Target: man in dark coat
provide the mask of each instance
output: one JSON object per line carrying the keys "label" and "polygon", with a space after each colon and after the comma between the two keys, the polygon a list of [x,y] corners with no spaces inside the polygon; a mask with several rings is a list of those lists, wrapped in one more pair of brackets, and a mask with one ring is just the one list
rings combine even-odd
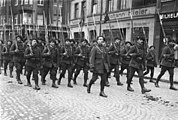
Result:
{"label": "man in dark coat", "polygon": [[19,84],[22,84],[21,77],[20,79],[20,75],[22,72],[23,67],[25,64],[25,60],[24,56],[25,48],[24,44],[22,40],[22,37],[20,36],[16,36],[16,40],[12,46],[11,45],[10,51],[13,55],[14,67],[15,65],[16,71],[16,76],[17,74],[16,78]]}
{"label": "man in dark coat", "polygon": [[94,46],[91,51],[90,62],[90,71],[93,73],[92,78],[89,83],[87,88],[87,92],[90,93],[91,87],[94,82],[98,79],[98,75],[99,76],[101,77],[100,88],[100,93],[99,95],[103,97],[107,97],[107,96],[104,92],[105,82],[106,84],[107,75],[109,72],[109,61],[108,56],[106,52],[104,47],[103,46],[104,37],[103,36],[99,36],[98,35],[97,40],[98,45]]}
{"label": "man in dark coat", "polygon": [[155,46],[150,46],[148,52],[146,56],[147,64],[146,72],[144,72],[144,75],[146,75],[150,72],[148,71],[151,71],[150,76],[150,82],[155,82],[153,81],[154,71],[154,67],[156,67],[157,66],[156,59]]}
{"label": "man in dark coat", "polygon": [[59,52],[58,54],[58,49],[56,48],[55,41],[53,40],[51,40],[48,46],[48,44],[47,44],[43,51],[42,56],[44,59],[43,66],[43,70],[41,78],[42,84],[43,85],[45,85],[45,78],[49,71],[50,73],[50,78],[52,81],[52,87],[54,88],[58,88],[58,87],[55,82],[56,82],[56,77],[58,66],[58,58],[59,60],[58,56]]}
{"label": "man in dark coat", "polygon": [[41,51],[39,47],[37,45],[37,41],[36,39],[32,39],[31,45],[29,44],[30,45],[26,48],[24,56],[25,56],[26,60],[26,71],[27,71],[26,75],[27,81],[27,85],[25,85],[30,87],[32,86],[30,80],[30,78],[33,71],[33,78],[35,82],[35,88],[33,89],[40,90],[38,83],[38,72],[40,68],[41,60]]}
{"label": "man in dark coat", "polygon": [[128,83],[127,90],[130,91],[134,91],[131,87],[131,82],[134,75],[135,71],[138,73],[140,86],[141,86],[141,91],[143,95],[146,92],[150,92],[151,90],[145,88],[144,85],[144,78],[143,74],[145,63],[145,58],[144,58],[146,54],[146,50],[144,48],[145,45],[144,38],[138,38],[134,46],[128,51],[127,55],[130,55],[131,56],[131,60],[129,64],[129,70],[130,68],[129,73],[127,79],[127,85]]}
{"label": "man in dark coat", "polygon": [[178,90],[173,86],[174,81],[173,83],[174,68],[175,66],[174,62],[175,64],[174,57],[174,48],[175,44],[174,41],[170,40],[168,41],[168,45],[165,46],[162,51],[161,58],[162,58],[161,61],[161,65],[160,63],[161,67],[161,71],[157,78],[155,85],[157,87],[159,87],[159,84],[158,83],[163,75],[164,75],[166,71],[168,71],[170,75],[170,80],[169,78],[170,82],[170,89],[174,90]]}
{"label": "man in dark coat", "polygon": [[10,48],[12,45],[12,41],[7,41],[7,45],[4,45],[2,51],[4,66],[4,75],[7,76],[7,67],[9,64],[10,76],[12,79],[13,75],[12,77],[13,67],[13,57],[11,53],[10,52]]}
{"label": "man in dark coat", "polygon": [[114,68],[114,75],[116,79],[117,83],[117,85],[122,86],[123,85],[120,81],[119,69],[120,61],[120,56],[121,48],[120,50],[121,44],[121,40],[119,38],[115,38],[115,42],[111,45],[108,51],[108,53],[110,56],[110,71],[111,73]]}
{"label": "man in dark coat", "polygon": [[127,75],[126,75],[128,78],[129,70],[129,65],[131,58],[128,54],[127,56],[127,53],[130,49],[132,47],[132,43],[128,41],[126,42],[125,43],[125,47],[124,48],[121,52],[121,71],[120,69],[119,74],[121,74],[122,75],[124,70],[127,69]]}
{"label": "man in dark coat", "polygon": [[3,43],[1,39],[0,41],[0,75],[1,73],[1,69],[3,62],[2,53]]}
{"label": "man in dark coat", "polygon": [[89,59],[90,51],[88,46],[87,48],[87,43],[89,42],[85,39],[82,39],[81,42],[81,46],[79,46],[75,52],[75,56],[77,57],[76,62],[76,70],[74,76],[74,84],[77,84],[76,80],[78,75],[79,75],[81,70],[83,69],[84,75],[84,82],[83,86],[86,87],[87,87],[88,72],[89,66]]}
{"label": "man in dark coat", "polygon": [[60,51],[60,55],[62,56],[62,63],[61,61],[62,66],[60,67],[62,67],[62,71],[59,77],[58,84],[59,85],[61,84],[61,80],[65,75],[67,69],[68,71],[68,82],[67,86],[71,88],[73,88],[72,84],[71,86],[72,75],[73,67],[74,57],[73,59],[74,55],[74,51],[72,45],[71,47],[70,39],[66,39],[65,44],[66,45],[62,47]]}

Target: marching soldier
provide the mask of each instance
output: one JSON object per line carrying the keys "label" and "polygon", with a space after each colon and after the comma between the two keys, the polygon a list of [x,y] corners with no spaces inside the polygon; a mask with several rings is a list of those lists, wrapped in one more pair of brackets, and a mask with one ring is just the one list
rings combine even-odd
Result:
{"label": "marching soldier", "polygon": [[27,74],[26,72],[27,84],[24,86],[28,86],[30,87],[32,86],[30,80],[30,78],[33,71],[33,77],[35,84],[35,88],[33,89],[40,90],[38,83],[38,70],[40,69],[41,59],[41,53],[40,49],[37,45],[37,41],[36,39],[32,39],[31,43],[29,43],[29,45],[25,51],[25,54],[24,55],[27,60],[26,63],[26,70]]}
{"label": "marching soldier", "polygon": [[112,71],[112,69],[114,69],[114,73],[117,83],[118,86],[122,86],[123,85],[120,81],[119,69],[120,61],[120,48],[121,40],[119,38],[115,38],[115,42],[111,45],[108,51],[108,53],[110,56],[110,74]]}
{"label": "marching soldier", "polygon": [[58,54],[59,54],[57,49],[55,45],[55,41],[53,40],[51,40],[48,46],[48,44],[47,44],[43,51],[42,56],[44,58],[43,69],[42,75],[41,77],[42,85],[45,85],[46,82],[45,78],[49,71],[50,71],[50,78],[52,81],[52,87],[54,88],[58,88],[58,87],[55,82],[56,82],[56,77],[58,66]]}
{"label": "marching soldier", "polygon": [[76,66],[76,70],[74,76],[74,84],[77,84],[76,80],[78,75],[79,75],[81,70],[83,69],[84,75],[84,82],[83,86],[86,87],[87,87],[88,72],[89,68],[89,57],[90,51],[88,46],[87,45],[88,41],[86,39],[82,39],[84,40],[81,40],[81,46],[78,47],[75,53],[76,57],[77,55]]}
{"label": "marching soldier", "polygon": [[13,78],[12,71],[13,73],[13,58],[11,54],[10,53],[10,48],[12,45],[12,41],[7,41],[7,45],[4,45],[3,49],[2,50],[3,59],[4,65],[4,75],[7,76],[7,67],[9,63],[10,77]]}
{"label": "marching soldier", "polygon": [[170,40],[168,41],[168,45],[165,46],[162,51],[161,58],[162,58],[161,61],[160,66],[161,64],[161,71],[157,78],[155,85],[157,87],[159,87],[159,84],[158,84],[161,78],[165,73],[167,71],[168,71],[170,75],[170,80],[169,78],[170,82],[170,89],[174,90],[178,90],[173,86],[174,81],[173,83],[174,68],[175,66],[174,61],[175,63],[174,58],[174,48],[175,44],[174,41]]}
{"label": "marching soldier", "polygon": [[132,45],[132,43],[128,41],[126,43],[125,41],[125,46],[123,50],[121,52],[121,71],[120,69],[119,74],[121,74],[122,75],[124,70],[127,69],[127,73],[126,77],[128,77],[129,71],[129,65],[131,58],[131,57],[127,55],[127,53],[130,49]]}
{"label": "marching soldier", "polygon": [[60,51],[60,55],[62,55],[62,63],[61,61],[62,65],[62,71],[59,77],[58,84],[59,85],[61,84],[61,80],[64,76],[67,69],[68,71],[68,82],[67,86],[71,88],[73,88],[73,86],[71,84],[72,77],[73,67],[73,55],[74,55],[73,53],[74,51],[71,45],[70,40],[71,39],[66,39],[65,42],[65,46],[62,47]]}
{"label": "marching soldier", "polygon": [[150,72],[148,71],[151,71],[150,76],[150,82],[155,82],[153,81],[154,71],[154,67],[156,67],[157,66],[156,59],[155,47],[154,46],[150,46],[148,52],[146,56],[147,64],[146,72],[143,74],[146,75]]}
{"label": "marching soldier", "polygon": [[0,75],[1,73],[1,68],[3,63],[2,60],[3,62],[2,53],[3,43],[1,39],[0,41]]}
{"label": "marching soldier", "polygon": [[90,93],[92,84],[94,84],[94,83],[98,78],[99,75],[101,77],[100,88],[100,93],[99,95],[103,97],[107,97],[107,96],[104,92],[105,82],[106,84],[107,75],[109,71],[109,60],[106,52],[105,49],[102,44],[104,40],[104,37],[102,36],[98,36],[97,39],[98,46],[97,44],[96,46],[92,48],[91,52],[90,61],[90,71],[93,73],[92,78],[89,83],[87,88],[87,92]]}
{"label": "marching soldier", "polygon": [[16,71],[16,76],[17,74],[16,78],[18,82],[18,84],[22,84],[22,82],[20,76],[21,73],[24,65],[25,65],[25,60],[24,56],[25,48],[24,44],[22,40],[22,37],[18,35],[17,37],[16,35],[16,40],[14,44],[11,46],[10,51],[13,55],[14,67],[15,65]]}
{"label": "marching soldier", "polygon": [[131,60],[129,64],[129,70],[130,68],[129,73],[127,79],[127,85],[128,83],[127,90],[130,91],[134,91],[131,87],[131,82],[134,75],[135,71],[138,73],[140,86],[141,86],[141,91],[143,95],[146,92],[150,92],[151,90],[145,88],[144,83],[144,78],[143,74],[145,62],[144,58],[146,53],[145,49],[144,48],[144,38],[138,38],[134,46],[132,47],[131,48],[128,52],[128,53],[126,54],[131,56]]}

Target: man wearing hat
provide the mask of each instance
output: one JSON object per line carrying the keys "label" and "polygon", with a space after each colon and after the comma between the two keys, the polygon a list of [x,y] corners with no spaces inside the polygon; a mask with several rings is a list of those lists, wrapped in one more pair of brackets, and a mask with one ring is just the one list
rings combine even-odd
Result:
{"label": "man wearing hat", "polygon": [[11,46],[10,51],[13,55],[14,67],[15,65],[16,71],[16,76],[17,74],[16,78],[19,84],[22,84],[21,77],[20,79],[20,75],[22,72],[23,67],[25,64],[25,60],[24,56],[25,48],[24,44],[22,40],[22,38],[19,34],[17,37],[16,35],[16,40],[14,44]]}
{"label": "man wearing hat", "polygon": [[91,52],[90,61],[90,71],[93,73],[92,78],[89,83],[87,88],[87,92],[90,93],[91,91],[91,87],[98,78],[99,75],[101,78],[100,87],[100,91],[99,95],[103,97],[107,97],[107,96],[104,91],[105,86],[107,77],[107,75],[109,72],[109,67],[110,65],[108,57],[106,50],[103,45],[103,41],[105,41],[105,38],[102,36],[98,36],[97,38],[97,42],[98,44],[92,48]]}
{"label": "man wearing hat", "polygon": [[127,56],[127,53],[130,49],[132,47],[132,43],[128,41],[126,41],[125,44],[125,46],[123,50],[121,50],[121,71],[120,69],[119,74],[121,74],[122,75],[124,70],[127,69],[127,75],[126,75],[128,78],[129,70],[129,65],[131,58],[128,54]]}
{"label": "man wearing hat", "polygon": [[173,90],[178,90],[174,87],[173,82],[174,84],[173,80],[174,70],[175,65],[174,54],[174,48],[175,44],[173,40],[169,39],[168,42],[168,43],[163,49],[161,55],[161,59],[162,57],[161,61],[160,66],[161,64],[161,69],[160,73],[157,78],[155,85],[157,87],[159,87],[159,84],[158,84],[161,78],[165,73],[167,71],[169,72],[170,78],[169,76],[170,80],[169,78],[170,82],[170,89]]}
{"label": "man wearing hat", "polygon": [[9,63],[10,76],[12,79],[13,75],[12,77],[13,67],[13,58],[10,52],[10,48],[12,45],[12,41],[7,41],[7,45],[4,45],[2,51],[4,66],[4,75],[7,76],[7,67]]}
{"label": "man wearing hat", "polygon": [[68,70],[68,82],[67,86],[71,88],[73,88],[73,86],[71,84],[72,77],[73,63],[74,51],[72,46],[71,45],[71,41],[70,39],[66,39],[65,41],[65,45],[61,48],[60,53],[61,56],[62,54],[62,59],[61,64],[62,64],[61,68],[62,66],[62,71],[59,77],[58,84],[59,86],[61,83],[61,81],[64,76],[65,76],[66,70]]}
{"label": "man wearing hat", "polygon": [[43,67],[43,71],[41,77],[42,85],[45,85],[46,80],[45,79],[45,78],[48,73],[49,71],[50,73],[50,78],[52,81],[52,87],[54,88],[58,88],[58,87],[55,82],[56,82],[56,77],[58,66],[58,61],[59,57],[58,59],[59,54],[57,49],[56,46],[55,40],[51,40],[48,46],[47,44],[43,51],[42,56],[44,58]]}
{"label": "man wearing hat", "polygon": [[109,47],[108,53],[110,56],[110,73],[114,68],[114,73],[117,83],[118,86],[122,86],[123,85],[120,81],[119,68],[120,63],[120,59],[121,45],[121,40],[118,38],[113,39],[116,41]]}
{"label": "man wearing hat", "polygon": [[143,95],[146,92],[150,92],[151,90],[145,88],[144,83],[144,78],[143,74],[145,63],[145,58],[144,58],[146,54],[146,52],[144,48],[145,42],[144,43],[144,38],[137,38],[137,42],[136,40],[135,46],[134,44],[132,48],[131,46],[131,48],[128,52],[128,53],[126,54],[131,56],[131,60],[129,64],[129,73],[127,78],[127,82],[128,86],[127,85],[127,90],[132,92],[134,91],[131,86],[131,82],[133,77],[136,71],[138,73],[140,86],[141,86],[141,91]]}
{"label": "man wearing hat", "polygon": [[86,87],[87,87],[88,72],[89,66],[89,59],[90,51],[88,46],[87,45],[88,41],[86,39],[82,39],[81,41],[81,45],[79,46],[75,52],[75,56],[77,57],[76,62],[76,70],[74,76],[74,84],[77,84],[76,80],[78,75],[79,75],[81,70],[83,69],[84,75],[84,82],[83,86]]}
{"label": "man wearing hat", "polygon": [[36,39],[32,39],[31,43],[28,44],[30,45],[26,48],[25,53],[24,55],[27,61],[26,62],[26,73],[27,71],[26,75],[27,81],[26,87],[27,86],[31,87],[32,86],[30,80],[30,78],[33,71],[33,77],[35,84],[35,88],[33,89],[40,90],[38,83],[38,72],[40,68],[41,58],[41,53],[40,49],[37,45],[37,41]]}

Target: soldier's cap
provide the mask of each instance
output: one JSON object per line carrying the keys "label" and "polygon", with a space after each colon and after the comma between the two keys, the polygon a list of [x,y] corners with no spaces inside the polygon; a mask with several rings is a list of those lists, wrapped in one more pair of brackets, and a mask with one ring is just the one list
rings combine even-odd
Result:
{"label": "soldier's cap", "polygon": [[172,42],[175,43],[175,41],[171,39],[170,40],[169,38],[168,43]]}
{"label": "soldier's cap", "polygon": [[115,40],[113,41],[119,40],[123,40],[121,38],[117,37],[113,39]]}
{"label": "soldier's cap", "polygon": [[98,37],[103,37],[103,41],[105,41],[106,40],[104,36],[97,36],[97,40],[100,38]]}
{"label": "soldier's cap", "polygon": [[17,40],[18,36],[22,41],[23,39],[21,35],[17,35],[16,38]]}
{"label": "soldier's cap", "polygon": [[81,42],[84,42],[84,40],[87,44],[88,42],[88,40],[86,39],[81,39]]}
{"label": "soldier's cap", "polygon": [[75,40],[74,39],[70,39],[70,42],[73,42],[75,45]]}
{"label": "soldier's cap", "polygon": [[153,45],[152,44],[149,48],[149,49],[154,48],[155,50],[155,46]]}
{"label": "soldier's cap", "polygon": [[141,40],[145,41],[145,38],[143,37],[138,36],[137,39],[137,40],[141,39]]}
{"label": "soldier's cap", "polygon": [[128,44],[128,42],[131,46],[132,44],[132,42],[128,41],[126,41],[125,44]]}
{"label": "soldier's cap", "polygon": [[54,42],[56,45],[56,41],[53,39],[52,39],[48,41],[50,42],[48,43]]}
{"label": "soldier's cap", "polygon": [[97,44],[97,40],[94,40],[91,42],[95,43],[96,42]]}
{"label": "soldier's cap", "polygon": [[65,42],[69,41],[68,42],[72,41],[68,38],[67,39],[66,37]]}

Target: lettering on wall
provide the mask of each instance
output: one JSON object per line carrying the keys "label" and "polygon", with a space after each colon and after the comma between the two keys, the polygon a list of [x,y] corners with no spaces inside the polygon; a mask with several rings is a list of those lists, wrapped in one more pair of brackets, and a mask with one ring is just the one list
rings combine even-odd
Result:
{"label": "lettering on wall", "polygon": [[160,14],[160,19],[173,19],[178,18],[178,12],[174,13],[170,13]]}

